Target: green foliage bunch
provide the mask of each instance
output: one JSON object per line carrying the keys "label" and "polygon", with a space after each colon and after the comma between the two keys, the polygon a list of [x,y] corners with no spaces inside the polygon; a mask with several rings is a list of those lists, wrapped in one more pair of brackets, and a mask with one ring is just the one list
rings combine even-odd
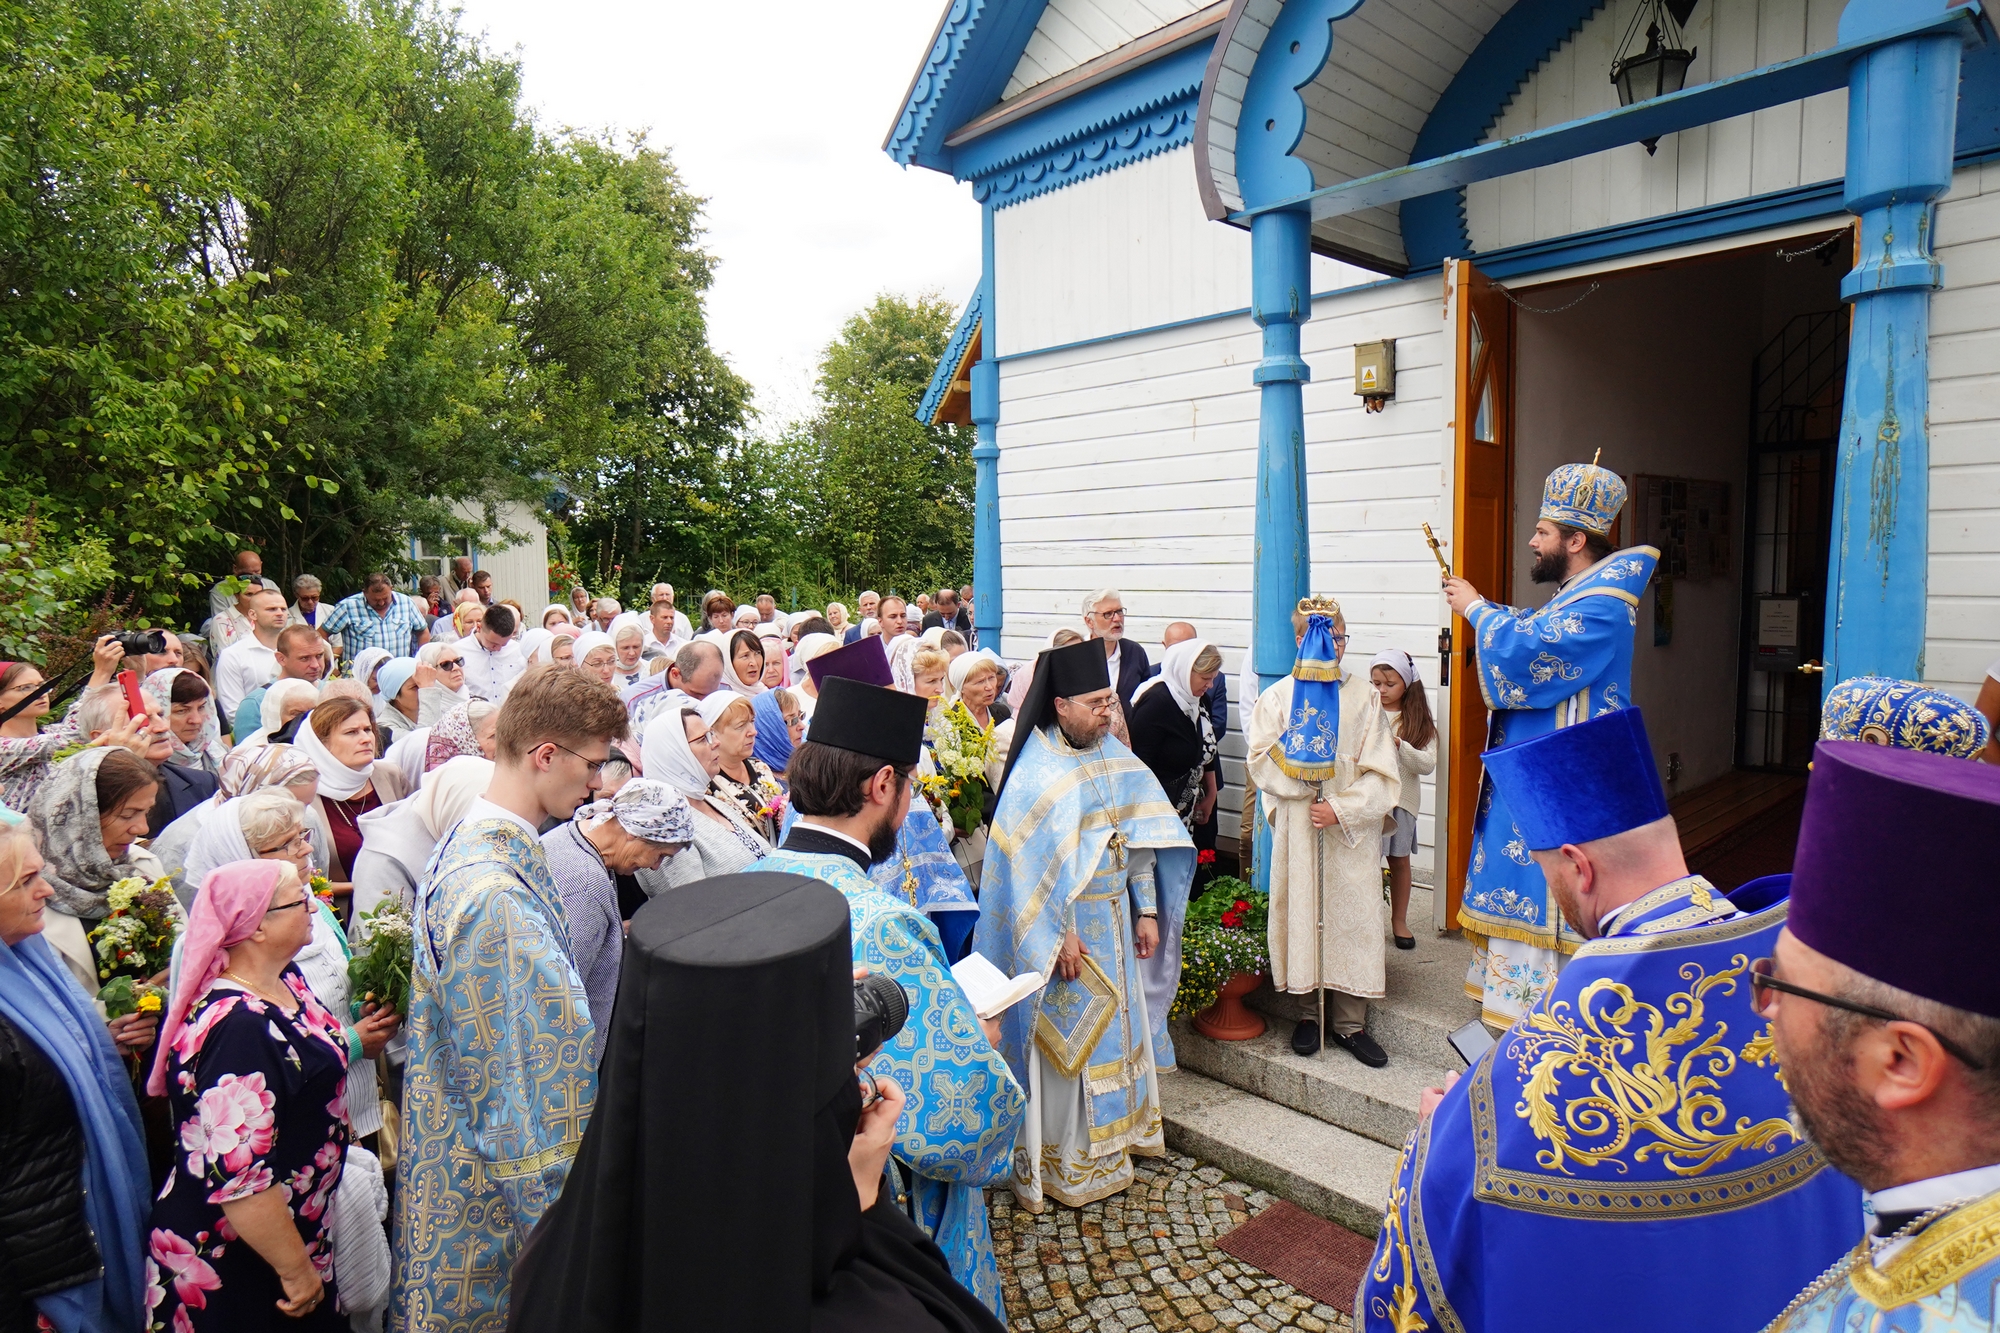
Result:
{"label": "green foliage bunch", "polygon": [[460,29],[455,12],[392,0],[0,0],[0,308],[0,517],[35,511],[57,548],[100,535],[118,586],[135,591],[157,619],[200,619],[203,587],[238,545],[260,548],[271,577],[317,572],[333,591],[356,588],[368,569],[399,566],[409,535],[481,537],[511,500],[539,506],[558,488],[588,498],[624,486],[645,494],[653,460],[711,453],[740,438],[748,390],[707,345],[703,300],[713,266],[700,244],[700,207],[665,154],[640,141],[540,130],[520,107],[520,70]]}

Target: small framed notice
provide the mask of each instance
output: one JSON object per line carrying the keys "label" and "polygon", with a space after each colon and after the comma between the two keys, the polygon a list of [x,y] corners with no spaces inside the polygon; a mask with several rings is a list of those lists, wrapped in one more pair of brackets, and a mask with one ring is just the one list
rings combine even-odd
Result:
{"label": "small framed notice", "polygon": [[1795,593],[1760,595],[1756,602],[1754,665],[1756,669],[1770,671],[1790,671],[1800,665],[1802,619],[1805,613],[1803,595]]}

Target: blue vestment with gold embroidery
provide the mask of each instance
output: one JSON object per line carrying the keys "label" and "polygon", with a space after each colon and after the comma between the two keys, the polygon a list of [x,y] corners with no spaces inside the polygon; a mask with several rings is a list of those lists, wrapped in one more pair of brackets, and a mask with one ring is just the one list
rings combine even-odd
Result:
{"label": "blue vestment with gold embroidery", "polygon": [[[1629,706],[1637,602],[1660,556],[1655,548],[1639,545],[1604,558],[1565,584],[1545,606],[1529,611],[1482,601],[1469,608],[1466,618],[1474,638],[1474,667],[1490,716],[1487,748],[1524,741],[1598,714]],[[1473,854],[1458,921],[1467,931],[1573,953],[1582,939],[1566,927],[1552,903],[1543,874],[1533,862],[1493,782],[1482,778],[1473,834]]]}
{"label": "blue vestment with gold embroidery", "polygon": [[[1606,937],[1585,944],[1547,992],[1451,1090],[1405,1145],[1377,1249],[1359,1292],[1359,1316],[1370,1333],[1506,1331],[1658,1333],[1760,1329],[1858,1238],[1861,1192],[1794,1131],[1767,1023],[1754,1010],[1749,974],[1751,961],[1770,955],[1786,916],[1785,877],[1752,882],[1727,900],[1697,876],[1659,887],[1626,909]],[[1718,920],[1730,900],[1743,914]]]}
{"label": "blue vestment with gold embroidery", "polygon": [[[908,813],[899,827],[895,851],[869,869],[866,876],[886,893],[907,902],[930,919],[943,944],[948,961],[955,963],[968,952],[979,904],[963,869],[951,854],[949,839],[930,805],[913,794]],[[799,817],[789,802],[784,813],[780,843]]]}
{"label": "blue vestment with gold embroidery", "polygon": [[1007,1178],[1013,1144],[1025,1111],[1026,1097],[1004,1061],[986,1040],[975,1011],[952,976],[934,925],[908,902],[883,891],[848,857],[780,849],[757,863],[757,870],[805,875],[833,885],[849,900],[854,963],[895,980],[909,997],[909,1021],[875,1058],[871,1069],[901,1085],[907,1101],[898,1123],[892,1155],[912,1176],[908,1211],[944,1252],[954,1277],[1002,1320],[1006,1319],[982,1187]]}
{"label": "blue vestment with gold embroidery", "polygon": [[458,825],[436,853],[415,897],[413,961],[403,1126],[393,1247],[397,1263],[387,1327],[400,1333],[503,1333],[511,1269],[529,1232],[560,1193],[586,1128],[597,1090],[593,1019],[571,953],[566,912],[538,841],[509,819],[469,818]]}
{"label": "blue vestment with gold embroidery", "polygon": [[1793,1309],[1772,1325],[1772,1333],[1845,1333],[1849,1330],[1866,1330],[1870,1333],[1996,1333],[2000,1325],[2000,1192],[1982,1197],[1930,1221],[1905,1244],[1878,1261],[1870,1258],[1868,1242],[1861,1242],[1838,1268],[1802,1293]]}

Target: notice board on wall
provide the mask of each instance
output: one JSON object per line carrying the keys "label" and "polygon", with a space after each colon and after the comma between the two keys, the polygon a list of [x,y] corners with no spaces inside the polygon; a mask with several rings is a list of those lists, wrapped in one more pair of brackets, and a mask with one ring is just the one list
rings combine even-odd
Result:
{"label": "notice board on wall", "polygon": [[1634,478],[1634,543],[1653,545],[1661,551],[1658,573],[1662,577],[1699,582],[1729,575],[1733,557],[1729,482],[1640,474]]}

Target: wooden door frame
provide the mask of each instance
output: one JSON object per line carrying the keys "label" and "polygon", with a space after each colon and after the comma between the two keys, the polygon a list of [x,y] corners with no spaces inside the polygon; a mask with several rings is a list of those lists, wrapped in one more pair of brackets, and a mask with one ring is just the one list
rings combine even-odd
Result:
{"label": "wooden door frame", "polygon": [[[1487,710],[1478,684],[1470,624],[1447,611],[1451,628],[1450,679],[1445,706],[1446,722],[1437,783],[1446,832],[1436,842],[1435,875],[1441,876],[1443,892],[1433,894],[1433,924],[1440,930],[1455,930],[1472,851],[1472,836],[1483,769],[1478,758],[1487,736]],[[1498,287],[1467,259],[1457,259],[1445,265],[1444,315],[1453,356],[1453,415],[1446,427],[1450,440],[1449,501],[1451,550],[1470,549],[1463,537],[1470,529],[1467,448],[1479,405],[1474,401],[1481,368],[1472,361],[1473,293]],[[1504,297],[1481,302],[1501,316],[1484,334],[1484,355],[1502,358],[1496,403],[1505,481],[1500,536],[1501,568],[1497,587],[1480,589],[1497,600],[1510,601],[1512,592],[1515,401],[1514,308]]]}

